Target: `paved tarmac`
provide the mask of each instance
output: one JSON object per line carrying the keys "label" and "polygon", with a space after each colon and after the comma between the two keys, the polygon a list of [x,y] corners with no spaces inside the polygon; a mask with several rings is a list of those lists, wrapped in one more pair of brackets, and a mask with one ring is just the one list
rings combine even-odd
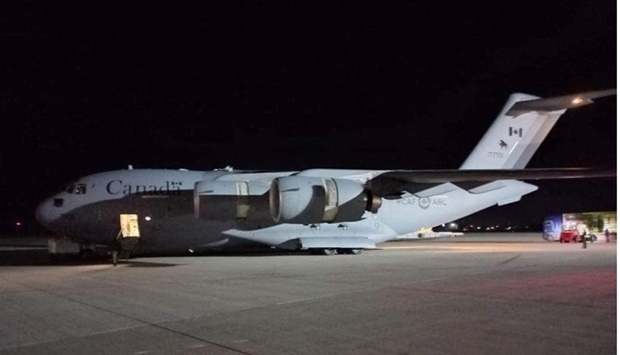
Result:
{"label": "paved tarmac", "polygon": [[616,314],[616,243],[596,242],[583,251],[581,245],[543,242],[539,234],[506,234],[469,234],[455,238],[385,243],[382,250],[366,251],[362,255],[318,256],[291,253],[239,254],[218,256],[137,258],[114,267],[106,262],[86,264],[71,260],[53,264],[47,261],[45,250],[0,250],[0,354],[379,354],[616,354],[617,331]]}

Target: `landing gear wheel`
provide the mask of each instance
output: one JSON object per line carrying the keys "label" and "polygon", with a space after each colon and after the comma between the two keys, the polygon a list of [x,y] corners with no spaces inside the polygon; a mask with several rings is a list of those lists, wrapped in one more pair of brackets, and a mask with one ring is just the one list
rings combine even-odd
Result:
{"label": "landing gear wheel", "polygon": [[337,249],[326,249],[318,248],[314,248],[310,250],[313,255],[336,255],[337,253]]}
{"label": "landing gear wheel", "polygon": [[363,249],[355,249],[347,248],[345,249],[338,249],[338,253],[341,254],[345,254],[358,255],[362,253]]}

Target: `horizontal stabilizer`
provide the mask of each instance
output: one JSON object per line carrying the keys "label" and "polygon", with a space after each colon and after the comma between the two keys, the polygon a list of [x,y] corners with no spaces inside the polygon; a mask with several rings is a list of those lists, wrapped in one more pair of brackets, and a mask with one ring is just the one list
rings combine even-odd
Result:
{"label": "horizontal stabilizer", "polygon": [[587,105],[593,103],[592,99],[615,95],[616,93],[616,89],[608,89],[568,95],[548,98],[545,98],[516,102],[504,115],[515,117],[532,112],[550,112],[563,110]]}

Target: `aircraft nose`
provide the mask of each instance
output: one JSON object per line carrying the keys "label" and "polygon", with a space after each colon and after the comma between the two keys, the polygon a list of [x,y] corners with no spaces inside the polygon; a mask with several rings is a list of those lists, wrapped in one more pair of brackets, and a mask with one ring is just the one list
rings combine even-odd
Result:
{"label": "aircraft nose", "polygon": [[54,214],[52,210],[53,206],[52,203],[53,203],[51,198],[48,198],[36,207],[35,216],[36,220],[43,225],[47,225],[55,218]]}

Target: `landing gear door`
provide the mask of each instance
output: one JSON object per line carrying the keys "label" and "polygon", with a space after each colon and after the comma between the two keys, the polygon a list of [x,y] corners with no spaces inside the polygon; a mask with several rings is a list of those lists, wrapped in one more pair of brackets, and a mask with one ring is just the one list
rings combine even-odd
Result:
{"label": "landing gear door", "polygon": [[139,227],[138,220],[138,215],[134,214],[120,214],[120,221],[122,237],[125,238],[131,237],[138,238],[140,237]]}

